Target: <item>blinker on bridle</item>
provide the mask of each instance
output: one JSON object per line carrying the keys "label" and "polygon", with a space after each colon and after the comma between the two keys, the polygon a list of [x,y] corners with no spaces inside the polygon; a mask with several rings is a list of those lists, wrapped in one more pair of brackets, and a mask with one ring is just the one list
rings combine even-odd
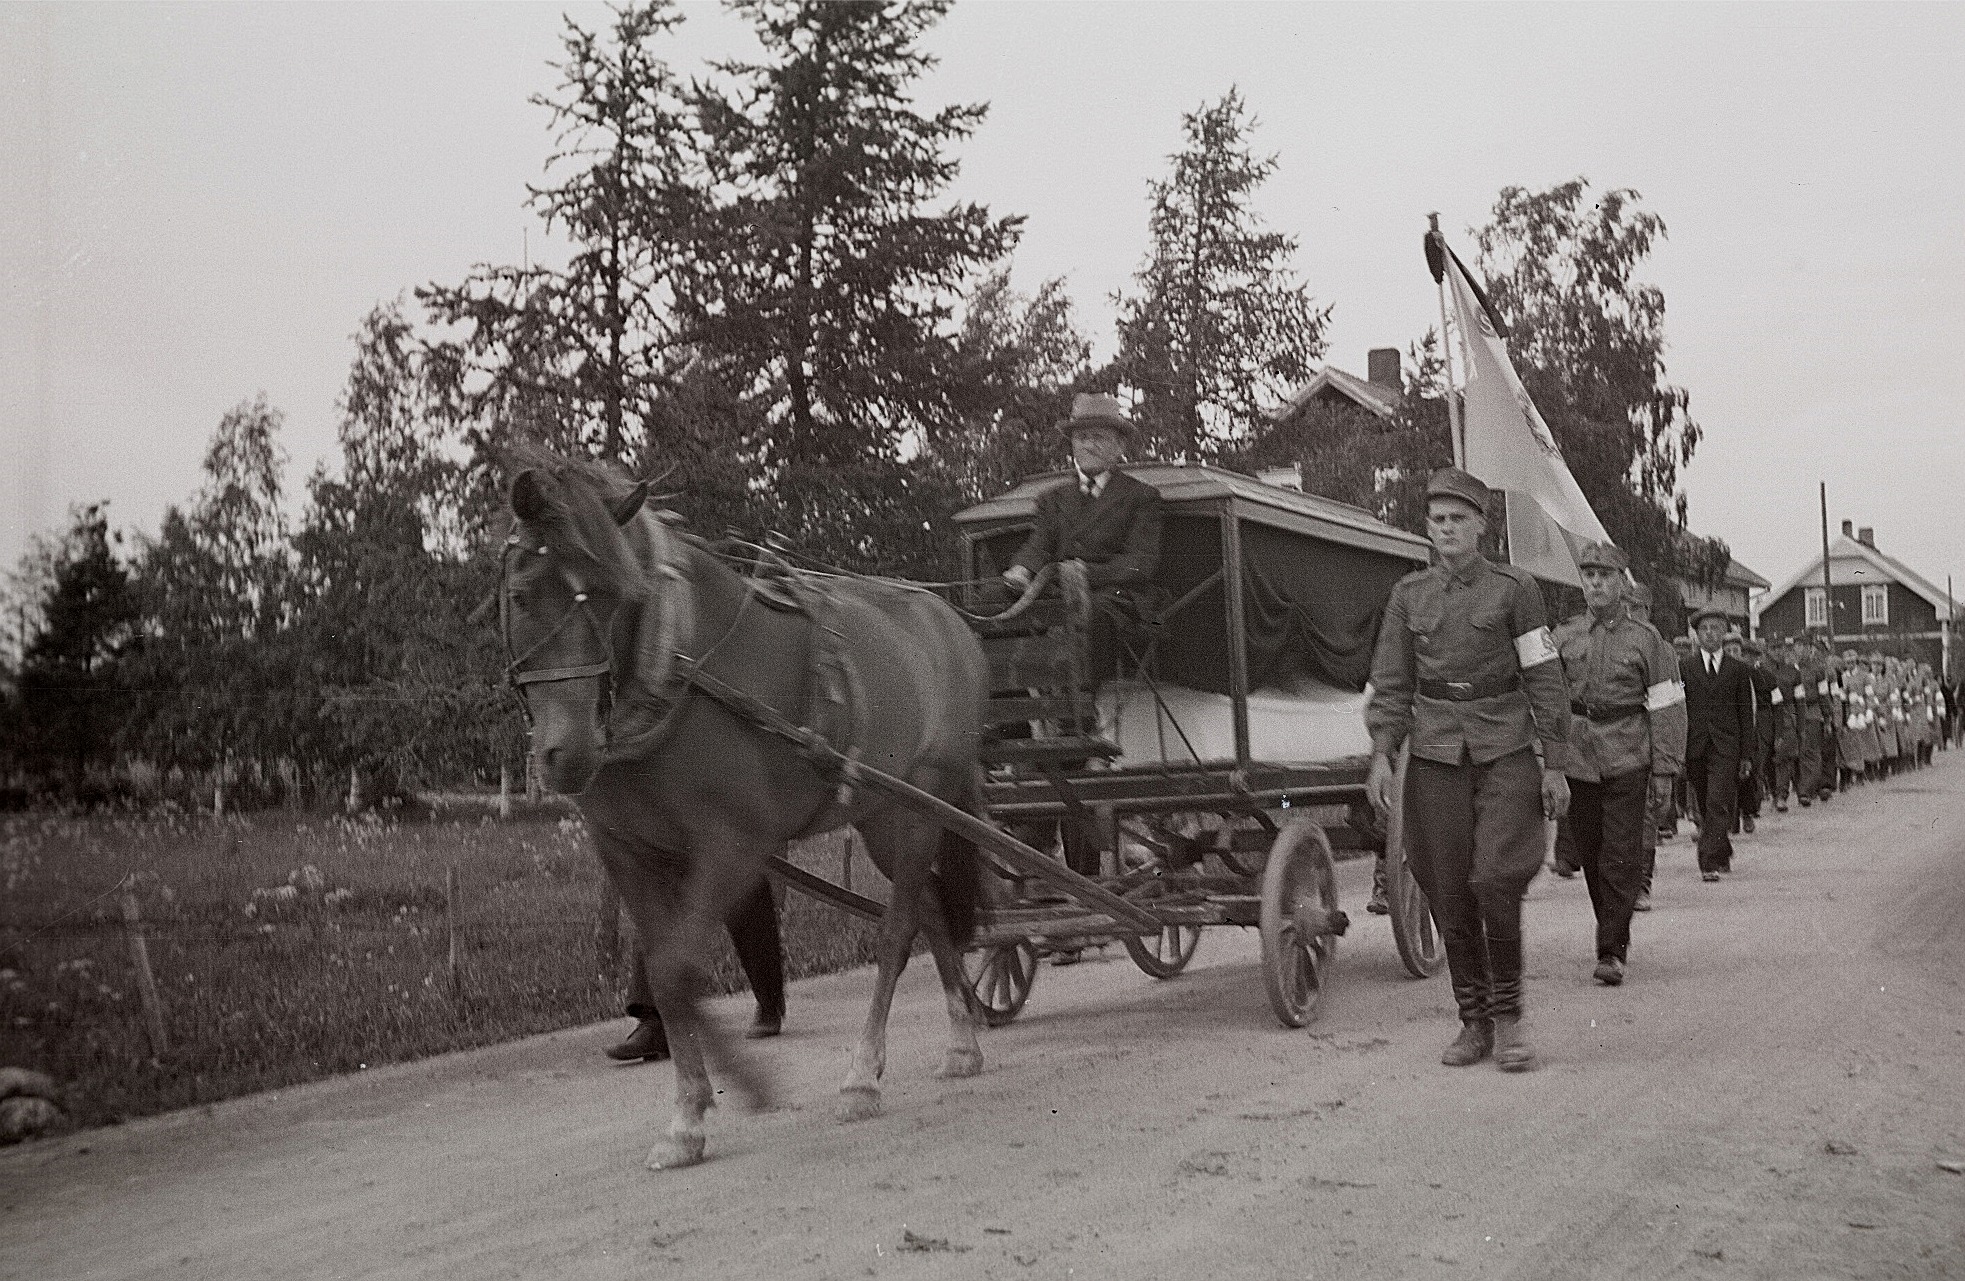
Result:
{"label": "blinker on bridle", "polygon": [[[508,538],[501,554],[499,595],[501,643],[507,658],[506,684],[516,692],[528,726],[532,723],[526,686],[600,677],[599,712],[604,725],[611,711],[614,670],[609,625],[603,623],[590,606],[588,592],[575,590],[572,607],[522,653],[514,654],[511,632],[510,568],[513,554],[521,544],[516,532]],[[600,661],[561,667],[526,669],[523,664],[562,632],[576,617],[584,619],[601,652]],[[543,556],[549,552],[543,544],[536,550]]]}

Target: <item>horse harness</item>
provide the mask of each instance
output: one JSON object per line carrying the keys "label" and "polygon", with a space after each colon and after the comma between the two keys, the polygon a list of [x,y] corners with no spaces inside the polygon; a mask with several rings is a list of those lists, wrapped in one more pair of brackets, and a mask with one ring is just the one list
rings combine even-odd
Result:
{"label": "horse harness", "polygon": [[[640,567],[651,580],[673,586],[645,604],[637,624],[632,667],[622,676],[611,640],[621,601],[604,621],[592,607],[588,593],[576,590],[571,608],[521,653],[515,653],[511,632],[510,563],[522,544],[514,532],[501,553],[499,603],[501,644],[507,657],[506,682],[516,692],[528,726],[533,722],[525,690],[532,685],[598,677],[608,761],[640,758],[660,748],[675,730],[690,690],[699,690],[741,720],[790,743],[810,762],[839,778],[835,792],[806,825],[805,831],[822,830],[833,811],[849,807],[861,783],[859,764],[864,733],[865,694],[838,623],[847,606],[826,585],[829,576],[792,571],[749,583],[729,628],[698,657],[683,652],[683,641],[695,632],[695,609],[679,535],[669,528],[668,513],[643,513],[628,527],[644,535],[629,541]],[[754,598],[780,612],[800,614],[810,620],[807,692],[803,723],[795,722],[760,698],[705,671],[723,644],[735,634]],[[525,668],[524,663],[577,619],[584,622],[601,652],[597,661],[552,668]]]}

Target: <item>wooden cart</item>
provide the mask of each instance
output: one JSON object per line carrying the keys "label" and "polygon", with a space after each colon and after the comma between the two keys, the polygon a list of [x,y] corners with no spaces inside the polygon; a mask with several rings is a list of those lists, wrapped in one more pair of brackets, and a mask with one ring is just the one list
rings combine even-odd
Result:
{"label": "wooden cart", "polygon": [[[1125,470],[1160,491],[1166,514],[1160,570],[1144,611],[1150,623],[1122,630],[1120,672],[1094,690],[1087,663],[1088,608],[1065,592],[1006,622],[977,625],[992,668],[986,792],[990,816],[1029,849],[1048,848],[1101,888],[1152,919],[1146,931],[1043,874],[1005,867],[1009,889],[971,956],[972,985],[981,1011],[994,1024],[1013,1019],[1028,997],[1041,953],[1117,938],[1145,973],[1167,979],[1188,965],[1205,925],[1256,926],[1261,930],[1264,986],[1278,1019],[1297,1027],[1313,1018],[1347,917],[1337,901],[1333,850],[1389,838],[1389,915],[1400,955],[1415,978],[1435,974],[1443,959],[1424,898],[1405,867],[1398,814],[1383,832],[1363,800],[1369,745],[1361,721],[1362,691],[1379,612],[1399,576],[1428,564],[1428,544],[1355,508],[1211,467],[1142,464]],[[1037,495],[1060,478],[1040,478],[959,515],[968,578],[986,580],[1006,566],[1030,527]]]}

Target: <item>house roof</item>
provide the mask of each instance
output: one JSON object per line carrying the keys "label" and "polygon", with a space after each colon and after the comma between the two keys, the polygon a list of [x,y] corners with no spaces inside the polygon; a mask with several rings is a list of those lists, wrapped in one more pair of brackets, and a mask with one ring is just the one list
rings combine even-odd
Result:
{"label": "house roof", "polygon": [[1271,418],[1279,422],[1285,420],[1327,391],[1339,395],[1378,417],[1389,420],[1399,413],[1402,396],[1390,389],[1357,377],[1331,365],[1326,365],[1318,374],[1271,413]]}
{"label": "house roof", "polygon": [[[1944,593],[1898,561],[1846,534],[1838,537],[1829,547],[1830,579],[1832,585],[1844,585],[1895,582],[1916,594],[1934,607],[1940,620],[1949,618],[1949,606]],[[1766,595],[1769,603],[1785,596],[1797,586],[1813,586],[1821,580],[1822,557],[1817,554]]]}
{"label": "house roof", "polygon": [[1736,560],[1730,558],[1723,579],[1728,585],[1744,587],[1750,590],[1766,589],[1770,586],[1769,581]]}

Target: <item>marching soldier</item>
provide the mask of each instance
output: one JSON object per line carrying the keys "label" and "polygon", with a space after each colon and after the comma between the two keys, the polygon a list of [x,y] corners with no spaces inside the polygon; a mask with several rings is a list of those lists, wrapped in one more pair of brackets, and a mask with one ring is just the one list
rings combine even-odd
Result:
{"label": "marching soldier", "polygon": [[[1655,874],[1657,844],[1667,825],[1675,824],[1674,797],[1681,780],[1676,775],[1658,786],[1654,775],[1654,786],[1648,791],[1643,835],[1644,865],[1641,888],[1632,909],[1642,912],[1651,910],[1651,890]],[[1643,583],[1632,583],[1627,590],[1626,608],[1631,618],[1638,623],[1650,624],[1651,589]],[[1674,645],[1673,656],[1675,665],[1679,654]],[[1659,759],[1654,756],[1654,771]]]}
{"label": "marching soldier", "polygon": [[1824,694],[1826,687],[1826,675],[1812,642],[1798,642],[1796,663],[1799,677],[1791,692],[1797,717],[1799,746],[1799,773],[1798,786],[1800,805],[1805,808],[1823,793],[1822,764],[1822,738],[1824,726]]}
{"label": "marching soldier", "polygon": [[1570,693],[1569,737],[1564,759],[1571,801],[1565,824],[1572,835],[1575,860],[1585,876],[1597,922],[1595,980],[1609,986],[1621,985],[1628,956],[1631,917],[1644,886],[1644,830],[1656,830],[1646,811],[1660,807],[1683,763],[1686,729],[1684,694],[1674,650],[1650,624],[1632,618],[1626,608],[1628,557],[1611,543],[1588,544],[1578,556],[1587,611],[1564,621],[1554,634]]}
{"label": "marching soldier", "polygon": [[1754,832],[1761,805],[1761,795],[1767,788],[1767,758],[1771,750],[1772,727],[1771,708],[1767,696],[1771,683],[1763,667],[1761,645],[1749,640],[1736,627],[1728,630],[1723,651],[1747,668],[1754,695],[1754,728],[1749,742],[1743,744],[1742,758],[1746,768],[1737,789],[1735,834]]}
{"label": "marching soldier", "polygon": [[1767,695],[1772,733],[1770,787],[1774,811],[1785,813],[1788,808],[1787,799],[1791,790],[1798,793],[1799,730],[1793,694],[1802,677],[1795,663],[1793,641],[1779,637],[1771,643],[1772,661],[1768,670],[1774,686]]}
{"label": "marching soldier", "polygon": [[1374,746],[1367,783],[1369,798],[1382,815],[1391,809],[1396,755],[1409,743],[1403,802],[1412,871],[1429,900],[1447,955],[1462,1029],[1441,1058],[1449,1066],[1471,1065],[1492,1053],[1502,1071],[1527,1071],[1535,1061],[1523,1027],[1521,897],[1542,863],[1545,819],[1560,819],[1570,799],[1564,773],[1569,717],[1567,692],[1537,583],[1521,568],[1489,562],[1481,552],[1489,491],[1481,481],[1458,468],[1443,468],[1429,479],[1427,531],[1438,563],[1399,580],[1387,605],[1374,658],[1366,721]]}
{"label": "marching soldier", "polygon": [[1837,732],[1838,742],[1838,758],[1845,788],[1861,781],[1867,769],[1870,754],[1865,742],[1864,719],[1867,703],[1866,691],[1868,674],[1854,650],[1850,649],[1842,653],[1841,686],[1843,713]]}

